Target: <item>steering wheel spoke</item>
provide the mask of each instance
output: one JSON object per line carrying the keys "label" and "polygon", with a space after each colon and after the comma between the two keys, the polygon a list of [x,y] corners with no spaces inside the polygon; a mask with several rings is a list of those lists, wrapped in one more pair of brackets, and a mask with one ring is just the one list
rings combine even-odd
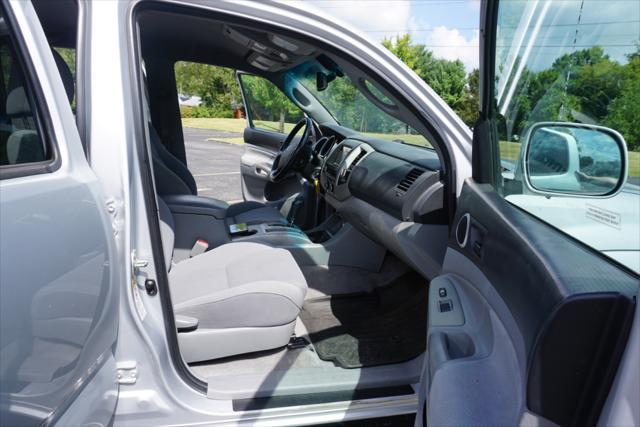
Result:
{"label": "steering wheel spoke", "polygon": [[[270,181],[274,182],[278,182],[288,175],[288,173],[292,170],[303,147],[307,144],[314,133],[314,124],[311,118],[305,117],[296,124],[287,137],[281,146],[279,151],[276,155],[269,176]],[[295,140],[295,136],[302,130],[304,131],[298,140]]]}

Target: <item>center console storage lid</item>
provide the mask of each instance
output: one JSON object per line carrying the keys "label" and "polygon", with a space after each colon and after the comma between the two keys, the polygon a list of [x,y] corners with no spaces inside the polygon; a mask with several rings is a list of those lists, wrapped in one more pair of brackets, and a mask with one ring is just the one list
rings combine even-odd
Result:
{"label": "center console storage lid", "polygon": [[188,195],[168,195],[163,197],[163,199],[168,206],[172,213],[194,214],[214,216],[217,219],[225,219],[226,215],[226,211],[229,206],[226,202],[202,196]]}

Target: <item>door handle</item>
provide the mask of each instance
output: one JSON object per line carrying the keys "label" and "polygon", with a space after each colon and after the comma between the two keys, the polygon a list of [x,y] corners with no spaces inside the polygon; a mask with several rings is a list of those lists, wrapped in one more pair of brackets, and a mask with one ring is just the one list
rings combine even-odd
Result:
{"label": "door handle", "polygon": [[261,167],[256,167],[255,170],[256,174],[260,176],[267,176],[268,174],[266,170]]}
{"label": "door handle", "polygon": [[429,355],[429,370],[431,376],[437,369],[437,368],[451,359],[449,354],[446,335],[442,332],[436,332],[429,337],[428,349]]}

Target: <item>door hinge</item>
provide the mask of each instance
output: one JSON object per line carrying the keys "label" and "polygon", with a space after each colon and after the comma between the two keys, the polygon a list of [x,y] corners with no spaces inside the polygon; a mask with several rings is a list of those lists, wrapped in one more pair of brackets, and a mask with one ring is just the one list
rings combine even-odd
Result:
{"label": "door hinge", "polygon": [[126,361],[122,362],[118,362],[116,365],[117,371],[117,380],[119,384],[132,384],[136,383],[138,375],[137,367],[137,363],[134,361]]}

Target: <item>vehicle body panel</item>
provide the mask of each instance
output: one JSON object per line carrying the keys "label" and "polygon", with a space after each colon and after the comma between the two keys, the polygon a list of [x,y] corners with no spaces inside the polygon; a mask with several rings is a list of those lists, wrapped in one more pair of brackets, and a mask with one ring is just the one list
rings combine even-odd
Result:
{"label": "vehicle body panel", "polygon": [[[115,411],[118,385],[113,374],[115,344],[117,339],[119,283],[114,263],[115,247],[107,206],[98,181],[87,164],[71,110],[51,52],[31,3],[16,1],[7,5],[18,25],[43,96],[38,102],[46,109],[57,146],[60,166],[53,172],[4,180],[0,181],[1,204],[0,209],[0,250],[2,254],[0,267],[2,332],[0,336],[2,400],[1,419],[8,424],[58,421],[68,409],[76,421],[84,423],[108,423]],[[76,398],[88,394],[93,395],[93,406],[82,408],[75,406]]]}

